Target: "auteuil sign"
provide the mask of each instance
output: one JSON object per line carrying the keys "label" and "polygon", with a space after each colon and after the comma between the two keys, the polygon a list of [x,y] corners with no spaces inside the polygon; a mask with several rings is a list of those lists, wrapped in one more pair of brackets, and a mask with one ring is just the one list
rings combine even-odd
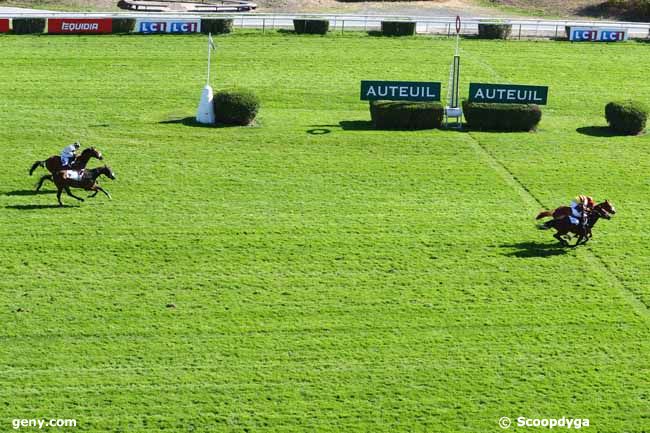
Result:
{"label": "auteuil sign", "polygon": [[469,100],[472,102],[532,104],[544,105],[547,103],[548,87],[542,86],[513,85],[507,84],[496,84],[470,83],[470,96]]}
{"label": "auteuil sign", "polygon": [[396,81],[364,81],[361,81],[361,100],[395,100],[418,101],[440,101],[441,85],[439,82],[418,82]]}

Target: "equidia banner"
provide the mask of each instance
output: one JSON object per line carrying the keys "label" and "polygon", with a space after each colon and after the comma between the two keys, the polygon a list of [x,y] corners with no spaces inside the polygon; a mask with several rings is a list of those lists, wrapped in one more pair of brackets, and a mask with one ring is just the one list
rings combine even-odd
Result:
{"label": "equidia banner", "polygon": [[63,34],[82,34],[89,33],[93,34],[100,33],[112,33],[112,19],[108,18],[86,18],[82,19],[72,18],[50,18],[48,21],[48,33]]}
{"label": "equidia banner", "polygon": [[155,33],[195,33],[200,32],[200,19],[193,19],[189,20],[179,19],[137,19],[135,32],[148,34]]}

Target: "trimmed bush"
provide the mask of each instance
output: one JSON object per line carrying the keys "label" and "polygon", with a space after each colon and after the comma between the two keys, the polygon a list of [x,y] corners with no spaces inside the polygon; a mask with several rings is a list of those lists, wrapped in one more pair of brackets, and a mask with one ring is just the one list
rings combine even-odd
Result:
{"label": "trimmed bush", "polygon": [[440,102],[422,102],[400,101],[370,101],[370,112],[373,125],[376,129],[399,130],[414,130],[440,128],[443,122],[444,110]]}
{"label": "trimmed bush", "polygon": [[511,33],[512,27],[510,24],[485,23],[487,24],[478,24],[478,39],[508,39]]}
{"label": "trimmed bush", "polygon": [[231,33],[233,28],[233,18],[201,18],[201,33],[206,34],[210,33],[215,34],[224,34]]}
{"label": "trimmed bush", "polygon": [[135,29],[136,20],[132,18],[112,18],[112,33],[132,33]]}
{"label": "trimmed bush", "polygon": [[387,36],[414,36],[416,28],[416,23],[411,21],[381,21],[381,31],[382,35]]}
{"label": "trimmed bush", "polygon": [[329,20],[305,19],[293,19],[294,30],[296,34],[318,34],[323,35],[327,33],[329,29]]}
{"label": "trimmed bush", "polygon": [[12,18],[13,33],[18,34],[34,34],[43,33],[45,29],[46,22],[46,18]]}
{"label": "trimmed bush", "polygon": [[541,108],[535,104],[510,104],[488,103],[479,103],[463,101],[463,112],[469,128],[483,130],[512,131],[529,131],[534,130],[540,121],[542,116]]}
{"label": "trimmed bush", "polygon": [[626,135],[635,135],[641,133],[645,128],[648,115],[648,110],[646,106],[640,102],[628,100],[628,101],[611,102],[606,105],[605,110],[605,115],[610,127],[619,133]]}
{"label": "trimmed bush", "polygon": [[246,90],[233,90],[229,91],[223,91],[217,92],[214,96],[214,105],[216,122],[229,125],[249,125],[255,118],[259,110],[260,104],[259,98],[251,92]]}

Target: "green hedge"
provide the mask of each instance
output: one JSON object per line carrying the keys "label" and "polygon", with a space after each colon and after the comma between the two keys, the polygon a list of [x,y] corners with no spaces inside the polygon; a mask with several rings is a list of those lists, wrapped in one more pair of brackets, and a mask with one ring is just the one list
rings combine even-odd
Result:
{"label": "green hedge", "polygon": [[510,35],[513,27],[509,24],[499,24],[493,23],[487,24],[478,24],[478,38],[483,39],[507,39]]}
{"label": "green hedge", "polygon": [[18,34],[32,34],[43,33],[45,29],[46,22],[46,18],[12,18],[13,33]]}
{"label": "green hedge", "polygon": [[327,33],[329,29],[329,20],[305,19],[294,19],[293,22],[295,33],[300,34],[318,34],[323,35]]}
{"label": "green hedge", "polygon": [[253,122],[259,110],[260,104],[259,98],[254,94],[247,90],[218,91],[214,96],[214,106],[216,123],[230,125],[247,125]]}
{"label": "green hedge", "polygon": [[605,115],[610,127],[619,133],[626,135],[634,135],[638,134],[644,130],[648,116],[648,110],[646,106],[640,102],[628,100],[628,101],[611,102],[606,105],[605,110]]}
{"label": "green hedge", "polygon": [[467,101],[463,101],[463,113],[469,127],[473,129],[486,130],[511,131],[529,131],[534,130],[540,121],[542,116],[542,112],[538,105],[532,104],[509,104],[487,103],[476,103]]}
{"label": "green hedge", "polygon": [[376,129],[401,130],[414,130],[440,128],[443,122],[444,110],[441,103],[437,102],[384,101],[371,101],[369,105],[371,117],[373,125]]}
{"label": "green hedge", "polygon": [[213,34],[224,34],[231,33],[233,28],[233,18],[201,18],[201,32],[204,34],[212,33]]}
{"label": "green hedge", "polygon": [[381,21],[381,31],[382,35],[387,36],[411,36],[415,35],[416,26],[416,22],[408,21]]}
{"label": "green hedge", "polygon": [[130,33],[135,30],[136,20],[132,18],[112,18],[112,33]]}

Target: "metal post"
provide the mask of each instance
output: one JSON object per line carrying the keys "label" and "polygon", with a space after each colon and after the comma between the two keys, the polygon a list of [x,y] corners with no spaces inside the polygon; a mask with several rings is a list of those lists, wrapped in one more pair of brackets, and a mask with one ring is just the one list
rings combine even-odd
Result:
{"label": "metal post", "polygon": [[555,39],[559,38],[558,37],[558,27],[556,24],[555,29]]}
{"label": "metal post", "polygon": [[345,20],[342,20],[341,34],[345,33],[344,32],[344,30]]}
{"label": "metal post", "polygon": [[262,29],[263,31],[263,35],[265,32],[265,18],[263,18],[263,25]]}
{"label": "metal post", "polygon": [[522,24],[520,24],[519,27],[519,32],[518,39],[521,40],[522,26]]}

